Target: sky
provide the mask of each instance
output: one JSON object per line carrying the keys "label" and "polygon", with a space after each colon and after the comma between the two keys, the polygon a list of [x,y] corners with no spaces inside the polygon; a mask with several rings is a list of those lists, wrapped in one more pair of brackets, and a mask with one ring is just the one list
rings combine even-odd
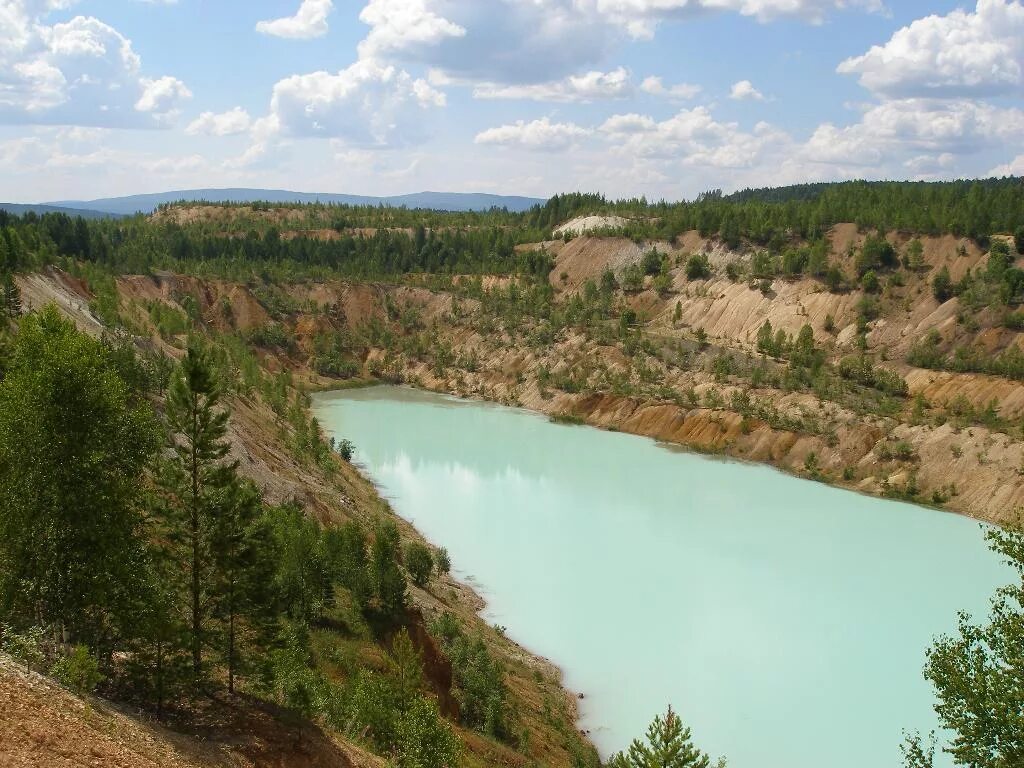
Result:
{"label": "sky", "polygon": [[615,198],[688,199],[703,191],[854,178],[923,180],[1024,174],[1024,5],[1021,0],[897,0],[0,0],[0,201],[19,202],[84,199],[191,188],[237,186],[380,195],[432,190],[548,196],[557,192],[596,191]]}

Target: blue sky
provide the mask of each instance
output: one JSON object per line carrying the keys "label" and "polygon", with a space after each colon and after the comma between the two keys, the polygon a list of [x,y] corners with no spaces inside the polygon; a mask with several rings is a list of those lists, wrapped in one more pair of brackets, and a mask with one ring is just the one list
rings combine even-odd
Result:
{"label": "blue sky", "polygon": [[395,194],[429,189],[537,195],[580,189],[620,196],[678,199],[709,189],[853,178],[944,178],[1024,174],[1024,6],[1020,0],[939,1],[895,0],[198,0],[0,0],[0,200],[23,201],[88,198],[193,187],[251,186],[371,194]]}

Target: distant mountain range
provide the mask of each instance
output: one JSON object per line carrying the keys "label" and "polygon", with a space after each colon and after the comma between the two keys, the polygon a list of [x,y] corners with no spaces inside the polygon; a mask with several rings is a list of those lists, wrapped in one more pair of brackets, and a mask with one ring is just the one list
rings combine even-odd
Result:
{"label": "distant mountain range", "polygon": [[231,189],[203,189],[185,190],[83,201],[73,200],[56,201],[33,205],[0,203],[0,208],[15,213],[61,211],[68,214],[90,217],[131,215],[137,213],[151,213],[161,204],[185,201],[230,202],[312,203],[316,202],[355,205],[381,205],[461,212],[487,210],[493,207],[506,208],[512,211],[524,211],[545,201],[537,198],[471,193],[426,192],[386,197],[322,193],[306,193],[278,190],[235,188]]}
{"label": "distant mountain range", "polygon": [[119,214],[95,210],[72,208],[48,204],[26,204],[0,203],[0,209],[16,215],[23,215],[31,212],[40,215],[47,213],[63,213],[72,217],[79,217],[91,219],[119,217]]}

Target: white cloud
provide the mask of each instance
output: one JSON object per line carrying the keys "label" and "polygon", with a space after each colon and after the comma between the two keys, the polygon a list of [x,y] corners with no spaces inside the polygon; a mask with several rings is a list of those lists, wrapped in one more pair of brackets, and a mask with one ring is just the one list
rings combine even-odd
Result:
{"label": "white cloud", "polygon": [[990,170],[987,175],[991,177],[1016,176],[1024,176],[1024,154],[1022,154],[1007,163],[998,166]]}
{"label": "white cloud", "polygon": [[978,0],[975,12],[957,9],[945,16],[931,15],[900,29],[883,45],[873,47],[865,54],[845,60],[838,67],[839,73],[859,75],[860,84],[876,93],[889,97],[956,97],[994,95],[1018,91],[1024,83],[1024,5],[1018,0]]}
{"label": "white cloud", "polygon": [[240,107],[236,107],[224,113],[204,112],[186,127],[186,134],[193,135],[227,136],[240,134],[248,131],[251,125],[251,119],[249,113]]}
{"label": "white cloud", "polygon": [[545,117],[531,122],[520,121],[483,131],[475,137],[475,144],[515,147],[532,151],[552,152],[567,149],[581,139],[589,135],[590,131],[570,122],[566,123],[552,123],[549,118]]}
{"label": "white cloud", "polygon": [[326,35],[329,29],[327,19],[333,8],[332,0],[303,0],[295,15],[271,20],[258,21],[255,30],[263,34],[290,39],[310,39]]}
{"label": "white cloud", "polygon": [[174,114],[180,102],[191,95],[184,83],[172,77],[146,78],[141,71],[141,61],[129,40],[111,26],[93,17],[77,16],[65,22],[48,25],[45,18],[50,12],[71,6],[71,0],[4,0],[0,5],[0,123],[75,124],[105,126],[142,127],[165,124]]}
{"label": "white cloud", "polygon": [[192,97],[192,93],[181,80],[170,76],[166,76],[153,80],[143,78],[140,82],[144,91],[134,106],[139,112],[166,114],[172,112],[178,103]]}
{"label": "white cloud", "polygon": [[274,86],[269,119],[257,123],[265,133],[279,132],[289,136],[338,138],[353,146],[382,148],[413,143],[422,137],[421,125],[424,110],[445,105],[445,95],[421,79],[415,79],[406,72],[390,65],[385,66],[371,60],[361,60],[334,74],[323,71],[293,76],[280,81]]}
{"label": "white cloud", "polygon": [[652,95],[664,97],[675,100],[687,100],[691,99],[700,93],[702,89],[701,86],[687,83],[680,83],[666,86],[661,77],[653,76],[649,76],[643,80],[640,87],[643,91]]}
{"label": "white cloud", "polygon": [[717,121],[708,108],[702,106],[691,109],[684,109],[669,119],[659,122],[649,117],[636,114],[617,115],[610,118],[598,129],[614,143],[618,152],[635,157],[674,159],[686,164],[723,168],[742,168],[754,166],[765,152],[778,145],[790,143],[789,137],[765,123],[758,123],[752,132],[742,130],[737,123]]}
{"label": "white cloud", "polygon": [[748,80],[742,80],[732,85],[730,93],[730,98],[734,100],[751,100],[764,101],[766,97]]}
{"label": "white cloud", "polygon": [[981,102],[966,100],[943,100],[910,99],[886,102],[869,108],[859,122],[840,130],[828,124],[821,126],[810,143],[821,156],[845,157],[848,162],[856,162],[859,157],[888,157],[904,152],[948,153],[963,155],[1024,140],[1024,112],[1018,109],[1003,109]]}
{"label": "white cloud", "polygon": [[658,23],[718,12],[735,12],[766,21],[782,16],[821,22],[830,10],[853,6],[877,10],[882,8],[881,0],[487,0],[369,0],[359,18],[372,29],[358,48],[361,57],[412,63],[444,71],[455,79],[483,83],[514,84],[541,84],[560,80],[603,61],[614,48],[625,40],[651,37]]}
{"label": "white cloud", "polygon": [[474,87],[473,96],[479,99],[509,99],[542,101],[587,103],[598,100],[619,99],[632,95],[633,89],[629,72],[620,66],[615,70],[608,72],[592,71],[582,75],[572,76],[560,81],[539,84],[517,85],[501,85],[493,83],[484,83]]}

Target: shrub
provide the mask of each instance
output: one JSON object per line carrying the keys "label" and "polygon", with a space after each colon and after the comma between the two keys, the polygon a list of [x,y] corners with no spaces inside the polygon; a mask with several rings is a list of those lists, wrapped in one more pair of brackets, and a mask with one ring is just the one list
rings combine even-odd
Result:
{"label": "shrub", "polygon": [[880,290],[880,282],[874,270],[869,270],[861,277],[861,288],[867,293],[878,293]]}
{"label": "shrub", "polygon": [[396,761],[397,768],[445,768],[458,765],[461,748],[461,743],[451,727],[442,718],[434,701],[418,696],[412,700],[399,717],[395,725]]}
{"label": "shrub", "polygon": [[43,646],[44,630],[40,627],[31,627],[22,632],[17,632],[10,626],[5,624],[2,628],[2,649],[15,658],[20,660],[25,664],[26,670],[30,671],[41,667],[45,659],[42,647]]}
{"label": "shrub", "polygon": [[442,547],[435,553],[434,560],[436,569],[438,574],[449,574],[451,567],[451,563],[447,549]]}
{"label": "shrub", "polygon": [[933,295],[941,303],[948,301],[953,295],[953,285],[948,268],[944,266],[936,275],[933,279],[932,284]]}
{"label": "shrub", "polygon": [[100,673],[98,661],[91,653],[88,647],[83,645],[79,645],[74,647],[70,654],[63,656],[56,662],[51,671],[51,675],[63,684],[80,695],[93,692],[105,677]]}
{"label": "shrub", "polygon": [[694,280],[705,279],[711,276],[712,272],[712,268],[707,256],[704,253],[691,255],[687,261],[686,266],[686,275],[689,280]]}
{"label": "shrub", "polygon": [[422,589],[428,582],[434,566],[433,558],[428,547],[420,542],[411,542],[405,547],[405,565],[414,583]]}
{"label": "shrub", "polygon": [[1016,250],[1019,254],[1024,255],[1024,226],[1021,226],[1016,229],[1014,237],[1014,242]]}
{"label": "shrub", "polygon": [[354,443],[347,439],[342,439],[337,444],[337,450],[342,459],[347,462],[351,462],[355,449]]}

